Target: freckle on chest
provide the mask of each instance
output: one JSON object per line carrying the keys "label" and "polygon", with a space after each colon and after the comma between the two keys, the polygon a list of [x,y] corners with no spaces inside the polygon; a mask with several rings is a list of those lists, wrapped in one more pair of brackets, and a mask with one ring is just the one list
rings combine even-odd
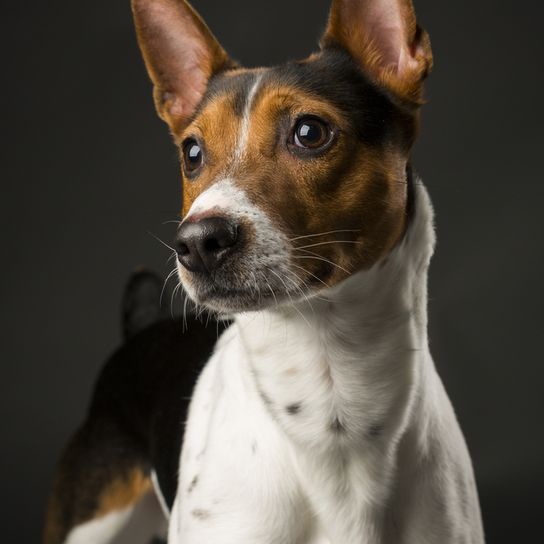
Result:
{"label": "freckle on chest", "polygon": [[191,515],[196,519],[201,520],[203,521],[208,519],[211,515],[209,511],[207,510],[198,508],[191,511]]}

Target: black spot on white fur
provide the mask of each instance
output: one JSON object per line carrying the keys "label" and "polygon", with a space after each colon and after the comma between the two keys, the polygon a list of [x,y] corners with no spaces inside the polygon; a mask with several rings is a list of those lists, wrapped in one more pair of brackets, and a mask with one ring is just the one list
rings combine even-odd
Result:
{"label": "black spot on white fur", "polygon": [[209,518],[211,514],[208,510],[202,509],[193,509],[191,513],[194,518],[201,520],[205,520]]}
{"label": "black spot on white fur", "polygon": [[331,424],[331,430],[336,433],[339,433],[344,431],[344,428],[342,424],[338,418],[334,418]]}
{"label": "black spot on white fur", "polygon": [[260,389],[259,388],[259,393],[263,401],[266,406],[271,407],[273,403],[266,393],[265,393]]}
{"label": "black spot on white fur", "polygon": [[377,438],[381,436],[383,434],[384,430],[384,425],[378,423],[376,424],[371,425],[368,431],[368,435],[372,438]]}
{"label": "black spot on white fur", "polygon": [[188,493],[191,493],[194,489],[198,483],[198,475],[195,475],[195,476],[192,480],[188,488]]}
{"label": "black spot on white fur", "polygon": [[299,413],[301,409],[301,403],[295,403],[288,405],[286,408],[287,413],[290,415],[295,415]]}

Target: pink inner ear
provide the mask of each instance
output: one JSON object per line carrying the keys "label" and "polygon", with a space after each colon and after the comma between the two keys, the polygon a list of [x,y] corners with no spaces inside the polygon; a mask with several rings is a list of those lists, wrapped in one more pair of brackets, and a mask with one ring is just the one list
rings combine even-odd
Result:
{"label": "pink inner ear", "polygon": [[357,2],[363,11],[362,18],[365,27],[365,31],[371,38],[375,46],[381,54],[383,67],[396,70],[398,74],[403,74],[412,69],[417,69],[417,62],[411,54],[406,29],[406,22],[403,18],[402,8],[398,0],[375,0],[364,2]]}
{"label": "pink inner ear", "polygon": [[202,98],[206,88],[207,78],[203,71],[204,61],[199,61],[197,57],[193,59],[188,57],[185,51],[183,64],[175,63],[167,70],[171,70],[169,75],[166,81],[171,82],[170,88],[165,93],[165,101],[168,105],[169,114],[175,117],[189,117],[195,109]]}
{"label": "pink inner ear", "polygon": [[192,113],[203,96],[211,68],[211,56],[206,46],[206,39],[196,28],[192,19],[179,11],[179,7],[174,8],[165,6],[159,3],[153,3],[149,20],[155,30],[155,47],[160,58],[158,59],[159,69],[157,74],[166,95],[165,99],[170,115],[185,117]]}
{"label": "pink inner ear", "polygon": [[410,49],[409,29],[411,24],[415,25],[415,21],[410,0],[338,0],[337,8],[339,11],[343,27],[351,34],[349,29],[369,40],[380,55],[380,64],[382,69],[391,70],[402,76],[413,70],[418,70],[418,64]]}
{"label": "pink inner ear", "polygon": [[208,81],[214,70],[218,69],[225,64],[228,59],[224,51],[217,42],[204,23],[185,0],[132,0],[139,41],[143,52],[147,67],[154,84],[160,114],[169,124],[188,118],[193,112],[202,98]]}

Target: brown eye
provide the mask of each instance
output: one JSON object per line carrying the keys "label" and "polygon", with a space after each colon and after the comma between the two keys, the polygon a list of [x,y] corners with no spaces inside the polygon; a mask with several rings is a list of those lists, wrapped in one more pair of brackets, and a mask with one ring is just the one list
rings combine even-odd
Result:
{"label": "brown eye", "polygon": [[188,138],[190,139],[185,140],[182,146],[183,154],[184,167],[187,173],[192,173],[196,171],[202,164],[203,160],[203,154],[202,149],[196,140],[192,138]]}
{"label": "brown eye", "polygon": [[295,127],[294,132],[293,141],[296,146],[300,148],[314,150],[322,147],[330,142],[332,134],[330,127],[322,120],[312,117],[307,117],[298,121]]}

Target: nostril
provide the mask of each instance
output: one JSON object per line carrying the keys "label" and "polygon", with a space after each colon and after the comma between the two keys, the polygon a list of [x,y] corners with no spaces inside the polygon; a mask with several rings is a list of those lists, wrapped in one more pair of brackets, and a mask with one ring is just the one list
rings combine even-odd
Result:
{"label": "nostril", "polygon": [[219,254],[222,250],[230,248],[236,244],[237,240],[237,231],[236,227],[221,219],[214,218],[206,223],[205,228],[208,232],[205,233],[200,243],[200,247],[203,252],[212,255]]}
{"label": "nostril", "polygon": [[178,242],[177,247],[177,252],[179,256],[184,256],[189,254],[190,252],[188,245],[182,242]]}
{"label": "nostril", "polygon": [[219,239],[213,238],[209,238],[204,241],[204,250],[212,252],[217,251],[227,246],[222,245]]}

